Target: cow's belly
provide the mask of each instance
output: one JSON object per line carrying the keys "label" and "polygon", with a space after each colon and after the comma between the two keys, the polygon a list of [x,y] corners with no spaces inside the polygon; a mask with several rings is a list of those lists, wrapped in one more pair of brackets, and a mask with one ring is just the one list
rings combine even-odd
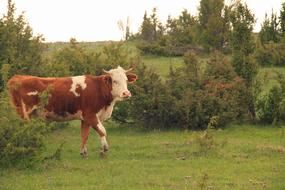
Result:
{"label": "cow's belly", "polygon": [[77,112],[73,114],[67,113],[69,112],[65,112],[62,114],[57,114],[54,112],[47,112],[47,111],[42,114],[42,117],[44,117],[44,119],[52,121],[67,121],[76,120],[80,120],[84,119],[82,117],[82,111],[77,111]]}

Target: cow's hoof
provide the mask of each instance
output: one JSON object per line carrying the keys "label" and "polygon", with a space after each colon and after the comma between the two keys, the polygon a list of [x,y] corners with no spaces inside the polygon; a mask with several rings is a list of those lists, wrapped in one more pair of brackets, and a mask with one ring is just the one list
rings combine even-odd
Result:
{"label": "cow's hoof", "polygon": [[100,154],[100,156],[102,159],[107,158],[107,152],[103,151],[101,151]]}
{"label": "cow's hoof", "polygon": [[87,158],[88,156],[87,152],[83,152],[79,154],[84,158]]}
{"label": "cow's hoof", "polygon": [[104,146],[103,144],[102,150],[103,152],[107,152],[109,149],[108,145],[106,143]]}

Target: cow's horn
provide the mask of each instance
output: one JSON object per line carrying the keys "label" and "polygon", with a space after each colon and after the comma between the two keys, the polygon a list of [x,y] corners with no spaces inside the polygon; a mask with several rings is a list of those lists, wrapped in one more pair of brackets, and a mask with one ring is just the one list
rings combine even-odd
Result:
{"label": "cow's horn", "polygon": [[133,70],[133,67],[130,68],[126,70],[125,69],[125,73],[127,73]]}
{"label": "cow's horn", "polygon": [[104,69],[103,68],[103,72],[107,74],[109,74],[109,71],[107,71]]}

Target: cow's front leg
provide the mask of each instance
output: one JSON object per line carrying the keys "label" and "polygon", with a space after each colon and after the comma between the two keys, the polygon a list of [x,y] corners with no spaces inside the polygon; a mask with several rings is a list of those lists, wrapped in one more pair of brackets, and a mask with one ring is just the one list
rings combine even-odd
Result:
{"label": "cow's front leg", "polygon": [[108,150],[108,146],[106,138],[106,131],[99,119],[95,114],[84,114],[83,118],[84,124],[85,125],[90,126],[95,129],[95,130],[99,136],[101,141],[102,147],[101,155],[104,155]]}
{"label": "cow's front leg", "polygon": [[90,126],[89,126],[85,123],[82,121],[81,124],[81,139],[80,154],[84,157],[88,156],[87,155],[87,145],[86,145],[88,138],[90,130]]}
{"label": "cow's front leg", "polygon": [[107,136],[106,131],[104,127],[98,118],[98,122],[97,125],[93,126],[93,127],[99,136],[101,141],[102,151],[101,153],[104,154],[108,151],[109,147],[107,142],[106,137]]}

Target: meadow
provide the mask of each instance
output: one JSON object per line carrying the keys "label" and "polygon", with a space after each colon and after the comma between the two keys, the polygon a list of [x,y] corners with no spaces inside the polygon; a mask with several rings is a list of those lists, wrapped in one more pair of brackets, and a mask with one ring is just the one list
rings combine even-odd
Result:
{"label": "meadow", "polygon": [[110,150],[107,157],[103,159],[99,157],[100,143],[95,132],[91,134],[88,142],[89,154],[88,159],[83,159],[79,154],[80,137],[79,132],[79,123],[73,122],[69,127],[57,130],[46,138],[47,146],[45,152],[46,156],[52,154],[59,145],[64,143],[61,153],[60,160],[51,160],[38,164],[32,168],[23,170],[17,169],[9,169],[0,171],[0,190],[45,189],[120,189],[124,190],[129,189],[265,189],[280,190],[285,188],[285,159],[285,127],[273,128],[269,126],[235,125],[223,130],[210,131],[207,138],[204,131],[167,130],[163,131],[156,130],[146,131],[135,126],[122,126],[111,121],[106,123]]}
{"label": "meadow", "polygon": [[[99,139],[93,130],[89,138],[88,145],[89,155],[87,159],[83,159],[79,154],[80,132],[79,122],[72,122],[68,127],[57,130],[47,136],[45,140],[46,147],[43,154],[43,158],[52,155],[59,146],[64,143],[61,151],[57,158],[43,161],[28,169],[12,168],[0,170],[0,190],[35,189],[121,189],[214,189],[267,189],[278,190],[285,189],[285,126],[274,127],[270,126],[261,126],[249,124],[234,124],[224,129],[204,131],[196,131],[172,129],[168,130],[146,130],[134,123],[130,125],[123,125],[112,120],[104,124],[107,130],[110,149],[106,158],[99,157],[100,146]],[[177,68],[183,64],[183,59],[179,57],[171,58],[151,56],[153,57],[144,57],[145,64],[161,74],[164,79],[167,75],[170,64]],[[274,70],[280,70],[284,73],[285,68],[263,68],[260,73],[259,78],[269,78],[268,83],[263,85],[264,89],[268,89],[277,82],[273,79]]]}

